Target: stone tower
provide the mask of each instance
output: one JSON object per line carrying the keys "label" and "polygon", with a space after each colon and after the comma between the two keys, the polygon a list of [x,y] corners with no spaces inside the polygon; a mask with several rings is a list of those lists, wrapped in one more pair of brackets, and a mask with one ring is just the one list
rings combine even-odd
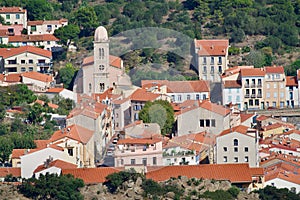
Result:
{"label": "stone tower", "polygon": [[100,26],[96,29],[94,37],[94,59],[93,80],[93,85],[90,84],[89,87],[93,92],[94,93],[103,93],[107,88],[111,87],[109,79],[109,71],[108,73],[109,65],[109,42],[107,30],[102,26]]}

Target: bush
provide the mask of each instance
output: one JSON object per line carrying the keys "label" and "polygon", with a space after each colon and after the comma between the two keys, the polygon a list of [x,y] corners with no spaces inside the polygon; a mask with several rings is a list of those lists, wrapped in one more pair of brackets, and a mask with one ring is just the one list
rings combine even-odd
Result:
{"label": "bush", "polygon": [[235,199],[238,195],[240,191],[239,188],[238,188],[234,186],[231,187],[231,188],[226,191],[232,195],[232,197],[235,197]]}
{"label": "bush", "polygon": [[163,194],[163,192],[164,192],[162,187],[156,182],[151,179],[145,179],[147,180],[143,181],[142,186],[143,191],[144,189],[144,195],[145,197],[149,195],[149,194],[153,196],[159,196]]}

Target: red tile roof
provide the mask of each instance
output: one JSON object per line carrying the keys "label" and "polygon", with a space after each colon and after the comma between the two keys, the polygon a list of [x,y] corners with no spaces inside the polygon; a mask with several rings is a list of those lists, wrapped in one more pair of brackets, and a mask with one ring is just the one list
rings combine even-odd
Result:
{"label": "red tile roof", "polygon": [[280,179],[297,184],[300,184],[300,174],[294,174],[293,172],[287,171],[280,169],[279,169],[275,171],[271,171],[267,173],[266,173],[265,177],[265,181],[269,181],[277,178]]}
{"label": "red tile roof", "polygon": [[1,166],[0,171],[0,177],[5,177],[10,174],[14,177],[21,177],[21,168],[8,167],[4,167],[2,168]]}
{"label": "red tile roof", "polygon": [[118,144],[153,144],[163,141],[160,139],[156,139],[158,138],[152,139],[136,138],[127,138],[125,139],[120,139],[118,142]]}
{"label": "red tile roof", "polygon": [[26,11],[26,9],[22,9],[21,7],[1,7],[0,9],[0,13],[25,13]]}
{"label": "red tile roof", "polygon": [[270,117],[263,115],[261,115],[255,119],[258,121],[263,121],[269,118],[270,118]]}
{"label": "red tile roof", "polygon": [[286,76],[286,86],[298,86],[298,84],[297,77],[295,76]]}
{"label": "red tile roof", "polygon": [[92,105],[88,105],[80,107],[77,107],[72,110],[69,114],[67,118],[71,118],[78,115],[83,115],[91,118],[96,119],[106,110],[107,106],[107,105],[101,103],[97,103],[97,102]]}
{"label": "red tile roof", "polygon": [[0,48],[0,56],[4,58],[4,59],[17,55],[27,52],[39,55],[50,58],[52,58],[52,52],[47,50],[42,49],[37,47],[31,46],[21,46],[23,47],[13,48]]}
{"label": "red tile roof", "polygon": [[34,140],[35,145],[36,143],[36,148],[46,148],[47,146],[50,142],[49,140]]}
{"label": "red tile roof", "polygon": [[248,183],[252,182],[252,175],[248,164],[206,164],[202,165],[178,166],[171,166],[159,167],[154,170],[147,173],[145,178],[152,179],[155,181],[164,181],[168,180],[172,177],[185,176],[189,178],[199,178],[221,180],[227,180],[233,183]]}
{"label": "red tile roof", "polygon": [[195,47],[198,48],[199,48],[198,53],[198,55],[203,56],[225,56],[227,53],[229,45],[229,41],[227,40],[195,40]]}
{"label": "red tile roof", "polygon": [[262,127],[262,130],[265,131],[271,130],[279,128],[283,128],[284,126],[284,124],[279,123],[275,123],[273,124],[267,125]]}
{"label": "red tile roof", "polygon": [[144,89],[137,89],[135,92],[134,91],[130,97],[131,100],[138,101],[145,101],[143,102],[149,101],[153,101],[157,99],[160,95],[161,94],[157,94],[150,92],[148,92]]}
{"label": "red tile roof", "polygon": [[218,136],[218,137],[222,136],[235,132],[247,135],[247,134],[249,127],[242,125],[240,125],[229,129],[227,129],[221,132]]}
{"label": "red tile roof", "polygon": [[0,81],[5,82],[12,82],[10,83],[22,82],[22,76],[21,76],[22,74],[17,73],[15,74],[7,74],[3,75],[5,74],[0,74]]}
{"label": "red tile roof", "polygon": [[30,71],[32,72],[28,72],[22,73],[22,76],[28,78],[44,82],[48,83],[53,81],[53,77],[51,75],[43,74],[38,72]]}
{"label": "red tile roof", "polygon": [[76,169],[77,167],[77,165],[67,162],[60,160],[55,160],[51,162],[50,162],[48,166],[46,168],[44,164],[40,165],[35,169],[33,173],[37,173],[44,170],[49,168],[52,167],[56,167],[62,169]]}
{"label": "red tile roof", "polygon": [[61,19],[59,20],[44,20],[28,21],[27,24],[28,26],[37,25],[42,25],[44,24],[49,25],[47,24],[51,25],[49,24],[53,25],[52,24],[54,25],[63,24],[63,23],[69,21],[66,19]]}
{"label": "red tile roof", "polygon": [[206,100],[204,100],[200,105],[200,107],[215,113],[225,116],[229,114],[230,113],[230,109],[228,109],[221,105],[216,104]]}
{"label": "red tile roof", "polygon": [[271,73],[274,74],[272,73],[280,74],[284,74],[284,68],[281,66],[272,66],[270,67],[265,67],[266,74],[267,73]]}
{"label": "red tile roof", "polygon": [[242,113],[240,114],[241,120],[241,122],[243,122],[252,117],[256,115],[254,114],[248,114],[244,113],[246,114]]}
{"label": "red tile roof", "polygon": [[[121,58],[117,57],[118,56],[109,55],[109,61],[110,66],[116,67],[117,68],[121,68],[122,61]],[[90,56],[83,59],[83,61],[82,66],[85,66],[94,64],[94,56]]]}
{"label": "red tile roof", "polygon": [[207,81],[202,80],[192,81],[178,81],[158,80],[142,80],[141,82],[142,88],[147,89],[157,86],[166,85],[167,87],[167,92],[170,93],[187,93],[204,92],[208,92],[210,91],[209,86],[209,82]]}
{"label": "red tile roof", "polygon": [[58,41],[60,40],[53,35],[51,34],[41,34],[39,35],[19,35],[9,36],[9,43],[14,42],[34,42],[51,41]]}
{"label": "red tile roof", "polygon": [[106,181],[106,177],[111,174],[121,171],[115,168],[108,167],[104,167],[102,168],[86,168],[68,169],[62,169],[62,174],[72,174],[75,178],[79,178],[83,180],[85,184],[92,184],[103,183]]}
{"label": "red tile roof", "polygon": [[84,144],[88,143],[92,137],[94,133],[94,131],[87,129],[78,125],[74,125],[71,125],[66,128],[62,130],[57,130],[59,131],[54,132],[50,139],[51,142],[55,142],[59,140],[67,137],[68,138],[75,140]]}
{"label": "red tile roof", "polygon": [[227,88],[241,88],[242,86],[240,81],[232,80],[227,80],[229,81],[224,81],[224,87]]}
{"label": "red tile roof", "polygon": [[51,88],[47,90],[47,93],[59,93],[65,89],[63,88]]}
{"label": "red tile roof", "polygon": [[[53,104],[49,102],[47,105],[51,108],[55,109],[59,108],[59,106],[55,104]],[[39,104],[43,106],[44,106],[45,102],[41,100],[38,99],[34,102]]]}
{"label": "red tile roof", "polygon": [[247,76],[245,77],[250,76],[250,77],[253,76],[265,76],[265,70],[264,72],[263,68],[255,68],[251,69],[241,69],[241,76]]}

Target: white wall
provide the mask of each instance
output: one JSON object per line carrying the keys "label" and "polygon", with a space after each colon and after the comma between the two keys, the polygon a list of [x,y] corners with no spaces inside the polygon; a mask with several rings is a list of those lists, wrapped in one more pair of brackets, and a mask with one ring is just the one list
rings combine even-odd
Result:
{"label": "white wall", "polygon": [[46,175],[46,173],[52,174],[56,174],[60,175],[61,173],[61,169],[54,166],[52,167],[50,167],[43,170],[39,172],[35,173],[35,178],[36,178],[38,179],[41,174]]}
{"label": "white wall", "polygon": [[274,186],[277,188],[288,188],[289,190],[293,187],[297,188],[296,189],[296,193],[299,193],[300,191],[300,185],[295,183],[290,182],[279,178],[276,178],[265,182],[265,185]]}
{"label": "white wall", "polygon": [[240,110],[244,109],[243,108],[243,93],[242,88],[223,88],[223,105],[226,105],[230,103],[237,104],[241,105],[239,107]]}

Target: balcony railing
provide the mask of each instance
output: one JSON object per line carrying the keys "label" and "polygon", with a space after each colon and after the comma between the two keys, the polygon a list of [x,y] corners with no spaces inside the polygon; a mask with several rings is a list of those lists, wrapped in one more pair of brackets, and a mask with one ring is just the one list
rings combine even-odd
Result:
{"label": "balcony railing", "polygon": [[258,88],[261,88],[262,86],[261,82],[260,84],[259,82],[257,85]]}
{"label": "balcony railing", "polygon": [[249,98],[250,96],[250,94],[245,94],[245,98]]}
{"label": "balcony railing", "polygon": [[37,66],[45,67],[46,66],[52,66],[52,63],[36,63]]}
{"label": "balcony railing", "polygon": [[251,88],[255,88],[257,86],[255,84],[251,84]]}
{"label": "balcony railing", "polygon": [[251,98],[256,98],[256,94],[251,94]]}
{"label": "balcony railing", "polygon": [[210,71],[211,74],[214,74],[214,71]]}
{"label": "balcony railing", "polygon": [[245,88],[249,88],[250,87],[249,84],[246,83],[245,86]]}
{"label": "balcony railing", "polygon": [[201,73],[206,74],[207,74],[207,71],[206,70]]}
{"label": "balcony railing", "polygon": [[262,98],[262,94],[257,94],[257,98]]}

